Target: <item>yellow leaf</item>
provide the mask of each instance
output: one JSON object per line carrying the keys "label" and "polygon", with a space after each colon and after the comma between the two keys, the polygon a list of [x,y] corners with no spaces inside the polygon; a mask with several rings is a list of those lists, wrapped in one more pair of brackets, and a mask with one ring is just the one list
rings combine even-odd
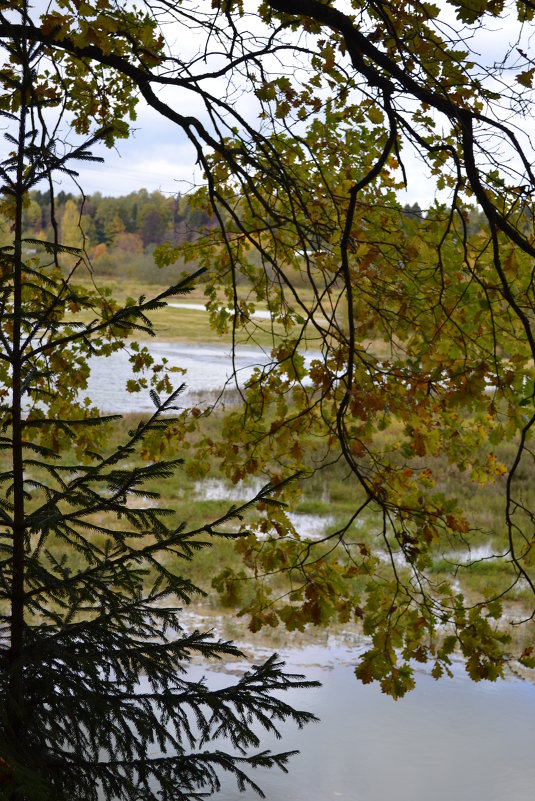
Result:
{"label": "yellow leaf", "polygon": [[384,119],[384,114],[380,109],[375,106],[371,106],[367,111],[367,115],[371,122],[375,125],[379,125],[383,123]]}

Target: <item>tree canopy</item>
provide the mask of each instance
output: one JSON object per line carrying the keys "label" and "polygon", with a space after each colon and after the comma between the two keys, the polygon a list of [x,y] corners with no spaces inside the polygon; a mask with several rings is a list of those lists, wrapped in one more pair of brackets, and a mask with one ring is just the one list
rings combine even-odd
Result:
{"label": "tree canopy", "polygon": [[[229,413],[221,441],[206,438],[202,448],[236,481],[259,472],[288,488],[287,478],[342,459],[355,489],[355,508],[330,543],[344,551],[347,533],[366,510],[376,514],[376,547],[352,546],[349,563],[315,558],[316,546],[295,536],[283,509],[270,506],[264,511],[281,536],[259,545],[252,535],[239,546],[253,571],[293,570],[294,591],[280,604],[267,602],[261,591],[252,607],[252,628],[281,621],[289,627],[355,616],[372,640],[356,671],[363,681],[380,680],[384,690],[398,696],[413,684],[411,660],[432,661],[436,677],[449,669],[452,652],[459,646],[473,679],[497,677],[513,656],[533,667],[530,644],[514,653],[508,642],[510,623],[532,618],[534,581],[530,566],[534,515],[520,484],[521,473],[533,470],[531,444],[535,398],[533,308],[533,147],[529,136],[535,67],[527,45],[535,11],[530,2],[502,3],[349,2],[341,6],[315,0],[267,0],[259,5],[236,2],[145,2],[135,9],[107,0],[91,3],[59,0],[42,13],[30,9],[21,17],[9,2],[1,4],[0,40],[25,42],[42,53],[36,90],[52,107],[65,106],[74,134],[110,144],[127,135],[141,98],[191,140],[206,181],[190,202],[218,222],[194,241],[160,246],[155,253],[160,266],[182,258],[202,269],[213,325],[255,338],[260,323],[252,317],[256,304],[267,304],[273,324],[271,363],[257,372],[243,394],[244,404]],[[495,558],[509,565],[504,584],[467,599],[456,587],[454,557],[451,580],[435,579],[434,555],[467,546],[478,532],[455,493],[437,490],[437,471],[445,467],[456,481],[502,487],[501,517],[483,524]],[[414,152],[438,193],[425,212],[407,213],[399,192],[414,181]],[[4,70],[3,110],[14,114],[9,69]],[[49,157],[64,168],[58,138]],[[528,594],[521,609],[510,607],[520,590]],[[504,441],[510,444],[505,461],[495,451]],[[364,579],[358,593],[351,588],[354,576]]]}
{"label": "tree canopy", "polygon": [[[300,727],[315,717],[290,706],[279,693],[315,684],[286,671],[275,654],[217,689],[187,673],[193,659],[224,659],[243,656],[234,644],[182,626],[182,609],[200,589],[184,574],[183,565],[214,540],[236,537],[236,521],[248,505],[233,506],[201,527],[175,520],[173,510],[160,507],[156,487],[182,465],[180,458],[133,462],[151,437],[164,439],[179,421],[173,417],[183,385],[172,389],[164,364],[154,373],[150,391],[155,412],[114,441],[110,434],[113,418],[101,415],[85,395],[91,360],[120,350],[134,333],[153,334],[148,315],[175,295],[189,292],[196,276],[183,276],[150,298],[129,298],[123,306],[93,282],[75,201],[66,197],[62,227],[67,243],[60,241],[53,186],[59,172],[74,178],[76,162],[98,160],[90,149],[100,137],[113,142],[112,130],[80,131],[81,139],[74,146],[61,141],[57,132],[72,110],[69,89],[49,77],[58,65],[29,37],[14,34],[3,46],[1,110],[10,151],[1,161],[1,213],[6,229],[0,249],[0,785],[2,798],[23,801],[70,799],[198,799],[218,789],[223,773],[234,775],[239,789],[250,788],[263,795],[250,773],[257,767],[285,767],[291,752],[274,753],[261,746],[260,730],[279,736],[279,723],[291,719]],[[32,190],[43,181],[48,184],[49,237],[27,235],[24,226],[41,215]],[[27,3],[9,8],[23,32],[29,24]],[[148,353],[134,344],[131,351],[138,370],[152,363]],[[253,502],[270,501],[271,487],[264,487]]]}

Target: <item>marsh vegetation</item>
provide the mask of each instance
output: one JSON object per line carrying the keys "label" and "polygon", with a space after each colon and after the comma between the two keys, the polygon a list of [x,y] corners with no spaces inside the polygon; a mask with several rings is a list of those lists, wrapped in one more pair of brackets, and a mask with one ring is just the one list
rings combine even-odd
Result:
{"label": "marsh vegetation", "polygon": [[[189,579],[207,593],[194,599],[196,611],[211,620],[216,614],[228,636],[259,637],[276,647],[285,637],[272,610],[302,596],[309,581],[307,562],[313,542],[314,563],[334,563],[341,567],[356,596],[366,592],[367,583],[386,581],[393,565],[403,582],[411,575],[402,551],[383,539],[382,512],[368,505],[349,525],[354,512],[365,500],[342,459],[333,457],[328,449],[320,451],[312,440],[303,444],[308,471],[291,482],[278,528],[266,528],[261,501],[254,503],[255,496],[270,479],[270,473],[231,481],[219,457],[208,458],[204,448],[199,459],[199,444],[220,437],[226,414],[237,405],[238,395],[232,384],[218,404],[222,385],[183,399],[183,419],[187,423],[152,451],[139,454],[137,464],[160,457],[184,460],[173,476],[146,488],[159,493],[158,506],[170,510],[173,526],[187,521],[189,528],[200,529],[228,513],[230,507],[241,508],[227,539],[211,538],[208,528],[204,538],[209,547],[200,549],[188,566]],[[503,514],[505,476],[497,476],[494,482],[479,482],[466,467],[452,464],[444,457],[422,459],[421,470],[431,471],[435,491],[447,498],[455,498],[469,525],[460,545],[446,534],[434,544],[432,559],[426,570],[439,585],[451,585],[453,595],[462,595],[470,605],[498,596],[504,587],[510,587],[501,625],[517,646],[527,645],[535,634],[535,624],[514,625],[530,615],[531,590],[517,575],[507,556],[508,543]],[[231,335],[216,334],[208,324],[208,314],[200,308],[205,300],[201,286],[181,302],[156,311],[152,317],[156,339],[151,342],[186,345],[193,361],[197,348],[209,344],[231,349]],[[324,627],[363,633],[360,619],[320,603],[316,621],[295,624],[293,637],[296,643],[324,640]],[[115,280],[108,275],[103,286],[120,301],[146,293],[142,284]],[[128,412],[121,421],[109,425],[108,445],[112,450],[140,420],[139,412]],[[518,488],[528,507],[535,497],[531,472],[523,466],[517,475]],[[242,344],[265,350],[276,345],[273,329],[260,329],[254,342],[244,339]],[[493,455],[499,463],[509,464],[514,457],[515,446],[505,440],[497,444]],[[387,431],[377,433],[379,450],[386,450],[403,429],[390,426]],[[352,564],[369,557],[369,570],[350,577]],[[378,356],[384,353],[385,342],[370,339],[370,348]],[[140,392],[130,396],[133,409],[146,399]],[[202,413],[202,429],[192,424]],[[172,379],[188,383],[188,374]],[[127,376],[114,374],[116,384]],[[138,504],[149,504],[149,499],[139,498]],[[98,368],[106,370],[105,360]]]}

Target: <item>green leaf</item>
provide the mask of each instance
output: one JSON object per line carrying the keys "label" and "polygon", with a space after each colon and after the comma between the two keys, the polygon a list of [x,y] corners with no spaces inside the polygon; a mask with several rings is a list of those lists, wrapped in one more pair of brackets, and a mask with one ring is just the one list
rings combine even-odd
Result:
{"label": "green leaf", "polygon": [[517,82],[529,89],[533,88],[533,78],[535,74],[535,67],[528,70],[523,71],[517,74],[516,78]]}

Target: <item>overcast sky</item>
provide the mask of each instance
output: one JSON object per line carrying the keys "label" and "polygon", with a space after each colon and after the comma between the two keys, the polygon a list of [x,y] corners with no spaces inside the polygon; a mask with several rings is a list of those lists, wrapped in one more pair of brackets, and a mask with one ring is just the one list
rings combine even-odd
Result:
{"label": "overcast sky", "polygon": [[[80,184],[87,195],[98,191],[105,195],[117,195],[126,194],[144,187],[149,191],[158,190],[165,194],[187,193],[203,181],[202,172],[195,163],[195,151],[180,128],[148,108],[141,100],[138,106],[138,120],[133,124],[134,130],[129,140],[120,140],[114,149],[99,148],[94,150],[95,154],[104,157],[105,164],[79,165]],[[477,48],[487,64],[500,57],[516,37],[519,28],[505,19],[495,19],[488,24],[492,30],[478,32]],[[403,157],[409,180],[408,190],[401,194],[401,201],[413,203],[417,201],[424,207],[432,202],[435,189],[433,181],[426,177],[422,162],[406,148]],[[179,110],[192,114],[199,114],[202,120],[205,115],[204,109],[191,107],[197,103],[189,96],[185,101],[181,98],[175,101]],[[236,100],[240,112],[251,119],[247,108],[250,98],[245,94]],[[445,6],[447,23],[458,29],[454,10]],[[66,191],[78,191],[66,177],[60,187]],[[184,109],[184,102],[189,106]]]}
{"label": "overcast sky", "polygon": [[[76,168],[80,175],[79,182],[86,195],[98,192],[104,195],[118,196],[144,188],[150,191],[158,190],[167,195],[185,194],[203,182],[202,170],[195,163],[196,155],[191,144],[180,128],[141,104],[138,110],[138,119],[134,124],[134,132],[128,140],[119,140],[112,150],[103,146],[93,149],[93,153],[104,158],[104,164],[78,164]],[[409,191],[402,193],[402,202],[418,202],[423,206],[431,202],[434,194],[434,186],[425,176],[421,165],[414,156],[405,152],[405,162],[410,177]],[[56,188],[76,193],[76,188],[66,176]]]}
{"label": "overcast sky", "polygon": [[[111,149],[101,146],[93,148],[92,153],[104,158],[104,164],[78,163],[76,168],[80,175],[79,182],[87,195],[98,191],[105,195],[122,195],[145,187],[148,191],[158,190],[166,194],[186,193],[202,181],[201,171],[196,167],[194,150],[180,128],[140,104],[137,121],[133,125],[133,132],[129,139],[118,141],[115,147]],[[77,192],[70,179],[65,177],[58,189]]]}

